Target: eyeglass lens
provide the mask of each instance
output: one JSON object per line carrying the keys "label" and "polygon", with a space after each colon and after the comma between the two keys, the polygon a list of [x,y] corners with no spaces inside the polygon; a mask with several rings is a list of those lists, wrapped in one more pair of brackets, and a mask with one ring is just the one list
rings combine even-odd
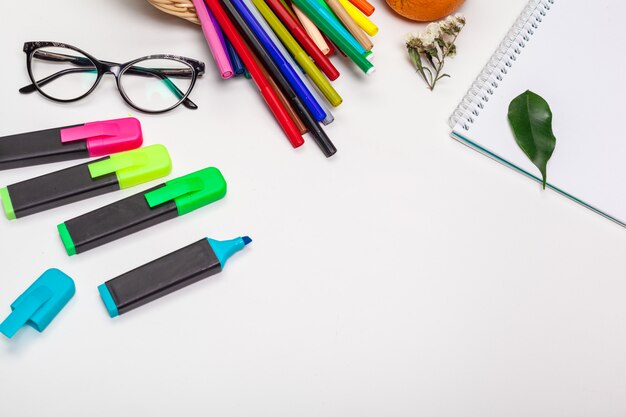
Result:
{"label": "eyeglass lens", "polygon": [[193,69],[188,63],[172,59],[146,59],[135,63],[120,74],[120,86],[127,99],[137,107],[149,111],[160,111],[168,109],[180,103],[189,92],[192,86],[193,76]]}
{"label": "eyeglass lens", "polygon": [[61,100],[69,100],[78,98],[87,93],[96,83],[98,73],[94,63],[87,57],[79,52],[70,49],[59,47],[43,47],[36,50],[31,57],[31,71],[33,79],[40,90],[50,97]]}

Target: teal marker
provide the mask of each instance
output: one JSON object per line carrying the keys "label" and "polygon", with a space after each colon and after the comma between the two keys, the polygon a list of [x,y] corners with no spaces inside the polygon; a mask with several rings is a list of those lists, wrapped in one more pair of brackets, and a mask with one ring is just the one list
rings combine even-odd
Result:
{"label": "teal marker", "polygon": [[223,241],[211,239],[204,239],[162,257],[106,282],[97,288],[110,316],[115,317],[217,273],[221,272],[228,259],[252,242],[248,235],[229,240]]}

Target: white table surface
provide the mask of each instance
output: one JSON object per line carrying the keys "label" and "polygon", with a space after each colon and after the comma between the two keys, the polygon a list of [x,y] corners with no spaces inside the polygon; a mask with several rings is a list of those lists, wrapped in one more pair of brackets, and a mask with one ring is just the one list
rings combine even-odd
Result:
{"label": "white table surface", "polygon": [[[211,206],[85,254],[67,258],[54,227],[58,223],[149,187],[145,185],[11,222],[0,218],[0,316],[8,315],[10,302],[47,268],[58,267],[76,279],[77,294],[42,335],[27,327],[10,340],[0,340],[0,417],[65,416],[269,416],[396,416],[623,416],[626,412],[626,230],[449,139],[447,118],[525,4],[525,0],[469,0],[462,9],[469,22],[458,42],[459,55],[446,67],[453,76],[430,94],[410,66],[403,47],[404,34],[424,26],[399,19],[380,0],[374,19],[382,27],[375,44],[377,72],[369,78],[340,58],[334,59],[343,75],[335,84],[345,99],[328,131],[340,152],[327,161],[312,141],[292,151],[252,84],[244,79],[220,81],[199,28],[160,13],[141,0],[66,0],[58,1],[4,2],[0,14],[0,50],[1,56],[0,135],[131,115],[142,120],[146,144],[167,144],[174,161],[174,177],[211,165],[221,168],[230,186],[227,198]],[[108,77],[89,98],[69,106],[50,102],[37,95],[19,95],[18,88],[28,83],[22,43],[33,40],[53,40],[75,45],[100,58],[122,62],[152,53],[172,53],[202,59],[209,69],[191,94],[200,110],[180,108],[165,115],[147,117],[126,106]],[[136,266],[205,237],[227,238],[249,233],[255,243],[230,261],[224,272],[113,320],[108,317],[95,287]],[[0,184],[5,185],[74,164],[69,163],[0,172]]]}

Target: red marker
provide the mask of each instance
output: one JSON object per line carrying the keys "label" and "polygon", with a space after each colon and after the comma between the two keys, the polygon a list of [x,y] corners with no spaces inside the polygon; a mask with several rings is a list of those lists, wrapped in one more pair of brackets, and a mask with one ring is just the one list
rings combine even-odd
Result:
{"label": "red marker", "polygon": [[205,0],[205,2],[219,24],[222,30],[229,40],[240,57],[259,89],[262,95],[293,147],[299,147],[305,142],[297,127],[271,86],[269,82],[260,69],[245,42],[224,11],[218,0]]}
{"label": "red marker", "polygon": [[315,63],[320,69],[331,81],[336,79],[340,76],[339,72],[325,55],[321,51],[299,24],[291,15],[280,0],[266,0],[266,2],[271,9],[275,12],[278,17],[284,24],[294,37],[302,46],[311,57]]}

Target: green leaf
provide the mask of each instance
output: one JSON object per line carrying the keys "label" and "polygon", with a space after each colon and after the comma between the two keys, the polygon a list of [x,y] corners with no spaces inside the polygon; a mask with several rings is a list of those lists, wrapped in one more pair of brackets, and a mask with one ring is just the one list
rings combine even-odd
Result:
{"label": "green leaf", "polygon": [[508,115],[509,122],[518,145],[527,156],[540,171],[543,179],[543,187],[545,190],[547,174],[547,164],[553,153],[556,143],[556,139],[552,130],[552,112],[547,102],[540,96],[528,90],[512,100],[509,106]]}

